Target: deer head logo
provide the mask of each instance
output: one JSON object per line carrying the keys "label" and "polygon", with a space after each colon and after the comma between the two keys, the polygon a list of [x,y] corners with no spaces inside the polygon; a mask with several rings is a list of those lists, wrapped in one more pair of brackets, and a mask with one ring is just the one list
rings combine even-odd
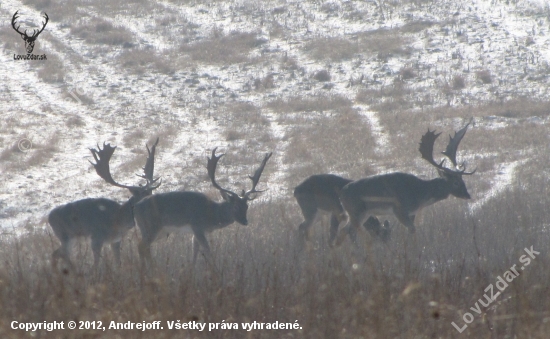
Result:
{"label": "deer head logo", "polygon": [[28,54],[33,52],[35,42],[37,38],[44,29],[48,23],[49,19],[48,14],[44,13],[45,22],[43,22],[43,27],[39,30],[34,29],[32,34],[30,37],[27,33],[27,29],[23,32],[19,31],[20,25],[16,26],[16,21],[18,18],[18,10],[13,15],[11,24],[14,30],[19,33],[25,42],[25,47]]}

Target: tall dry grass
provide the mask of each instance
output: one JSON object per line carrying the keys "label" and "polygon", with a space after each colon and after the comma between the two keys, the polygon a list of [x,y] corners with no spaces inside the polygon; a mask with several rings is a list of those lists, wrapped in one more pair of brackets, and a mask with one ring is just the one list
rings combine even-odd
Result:
{"label": "tall dry grass", "polygon": [[[393,239],[387,246],[373,241],[363,232],[355,249],[347,240],[341,247],[330,250],[327,245],[328,219],[323,217],[313,229],[309,249],[300,254],[295,245],[296,226],[301,218],[294,201],[253,202],[250,212],[251,226],[234,225],[210,235],[216,269],[210,268],[202,258],[192,267],[191,238],[182,234],[158,241],[153,245],[153,256],[157,264],[155,271],[142,272],[136,248],[140,233],[133,230],[124,242],[122,267],[116,267],[108,250],[104,250],[103,259],[97,272],[93,272],[90,248],[84,242],[72,256],[78,268],[74,271],[52,269],[49,255],[59,244],[50,232],[38,232],[14,238],[4,237],[0,252],[0,337],[27,338],[31,334],[10,329],[11,321],[29,322],[58,321],[146,322],[160,320],[165,330],[139,332],[135,330],[70,330],[34,333],[43,338],[196,338],[200,337],[243,338],[545,338],[550,328],[547,321],[550,316],[548,243],[548,191],[542,188],[527,191],[518,187],[489,202],[476,214],[467,214],[468,203],[452,198],[427,208],[415,237],[411,238],[404,227],[394,224]],[[229,323],[258,322],[299,322],[302,330],[215,330],[211,332],[167,330],[166,320]],[[541,253],[509,285],[488,309],[481,306],[482,316],[470,310],[483,295],[487,286],[493,284],[513,265],[521,266],[519,259],[530,246]],[[460,335],[451,324],[464,325],[462,316],[466,311],[474,314],[474,320]]]}

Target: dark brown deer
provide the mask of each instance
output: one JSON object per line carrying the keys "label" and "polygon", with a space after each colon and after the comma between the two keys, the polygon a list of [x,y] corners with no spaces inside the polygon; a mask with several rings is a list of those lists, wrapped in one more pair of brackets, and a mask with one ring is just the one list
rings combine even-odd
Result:
{"label": "dark brown deer", "polygon": [[61,242],[61,247],[53,252],[53,264],[59,258],[64,259],[71,267],[70,254],[70,249],[74,240],[79,237],[90,237],[92,250],[94,257],[94,268],[98,265],[102,248],[104,243],[110,243],[118,263],[120,263],[120,243],[125,234],[134,226],[133,206],[144,197],[150,195],[160,184],[155,184],[159,178],[153,180],[155,150],[159,140],[157,140],[150,150],[147,146],[148,156],[142,177],[147,183],[143,186],[128,186],[117,183],[110,174],[109,161],[116,148],[104,143],[103,149],[90,149],[96,163],[92,163],[98,175],[108,183],[115,186],[128,189],[132,195],[129,200],[122,204],[112,200],[103,198],[89,198],[73,202],[54,208],[50,213],[48,219],[50,225],[55,234]]}
{"label": "dark brown deer", "polygon": [[[346,214],[340,202],[339,196],[343,187],[352,181],[352,180],[331,174],[320,174],[310,176],[297,186],[294,191],[294,195],[300,207],[305,220],[299,225],[298,236],[299,246],[303,247],[306,241],[309,237],[309,231],[316,217],[318,210],[326,211],[331,213],[329,237],[329,244],[331,247],[337,235],[340,223],[347,219]],[[372,215],[363,225],[366,230],[374,236],[386,242],[390,239],[391,231],[388,220],[385,221],[383,226],[377,218]]]}
{"label": "dark brown deer", "polygon": [[340,197],[341,202],[349,217],[349,221],[338,237],[338,243],[342,242],[346,232],[354,242],[355,236],[360,224],[370,215],[378,215],[390,213],[394,214],[401,223],[408,228],[410,233],[415,233],[414,219],[417,213],[422,209],[446,198],[450,195],[463,199],[470,199],[470,195],[462,178],[463,175],[470,175],[476,172],[465,172],[464,162],[458,170],[456,159],[456,154],[459,144],[472,120],[451,138],[443,154],[450,159],[456,169],[450,169],[443,166],[444,160],[438,163],[433,160],[433,150],[434,142],[440,134],[430,130],[422,137],[419,149],[421,156],[438,170],[440,178],[429,180],[423,180],[411,174],[403,173],[393,173],[369,177],[352,182],[343,187]]}
{"label": "dark brown deer", "polygon": [[140,229],[142,238],[138,248],[143,267],[152,261],[150,247],[157,237],[172,228],[176,228],[180,230],[189,230],[193,232],[193,265],[196,261],[200,245],[203,249],[206,256],[210,261],[210,250],[206,234],[229,225],[236,221],[244,226],[248,224],[247,216],[248,202],[254,199],[256,194],[264,191],[255,190],[266,164],[272,153],[266,154],[260,166],[250,178],[252,182],[252,189],[239,195],[218,185],[215,179],[215,173],[218,161],[224,154],[217,156],[215,147],[210,158],[208,158],[207,167],[208,174],[213,185],[221,193],[224,202],[215,202],[203,193],[188,191],[180,191],[157,194],[145,198],[135,205],[134,210],[135,221]]}
{"label": "dark brown deer", "polygon": [[32,53],[34,48],[35,42],[39,35],[43,31],[47,24],[49,20],[48,14],[44,13],[45,22],[43,22],[43,27],[39,30],[34,29],[32,34],[30,37],[27,33],[27,29],[23,32],[19,31],[20,25],[16,27],[16,21],[19,17],[18,16],[18,10],[13,15],[11,23],[14,30],[19,33],[25,42],[25,46],[27,53]]}

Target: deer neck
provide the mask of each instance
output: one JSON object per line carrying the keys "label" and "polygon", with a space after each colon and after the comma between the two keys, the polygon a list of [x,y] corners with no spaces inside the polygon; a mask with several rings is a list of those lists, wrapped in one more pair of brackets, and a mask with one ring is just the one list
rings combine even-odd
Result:
{"label": "deer neck", "polygon": [[222,228],[227,226],[233,223],[235,220],[233,212],[233,203],[226,201],[220,203],[216,203],[217,205],[216,211],[217,213],[216,217],[217,223],[216,228]]}
{"label": "deer neck", "polygon": [[133,227],[135,225],[134,218],[133,209],[135,204],[140,200],[136,196],[132,196],[131,198],[121,205],[119,212],[119,223],[129,229]]}
{"label": "deer neck", "polygon": [[425,200],[429,203],[425,203],[424,207],[445,199],[450,195],[451,188],[450,187],[448,181],[442,178],[438,178],[427,181],[427,189],[423,192],[425,196]]}

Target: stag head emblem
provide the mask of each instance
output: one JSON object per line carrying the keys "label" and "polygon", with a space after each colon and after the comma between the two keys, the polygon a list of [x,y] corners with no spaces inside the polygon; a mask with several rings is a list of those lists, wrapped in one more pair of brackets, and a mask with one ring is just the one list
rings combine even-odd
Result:
{"label": "stag head emblem", "polygon": [[16,26],[16,21],[19,17],[18,16],[18,10],[13,15],[11,24],[14,30],[19,33],[25,42],[25,46],[26,50],[29,54],[33,52],[35,42],[37,38],[44,29],[48,23],[49,19],[48,14],[44,13],[45,22],[43,22],[43,27],[39,30],[34,29],[32,34],[30,37],[27,33],[27,29],[23,32],[19,31],[20,25]]}

